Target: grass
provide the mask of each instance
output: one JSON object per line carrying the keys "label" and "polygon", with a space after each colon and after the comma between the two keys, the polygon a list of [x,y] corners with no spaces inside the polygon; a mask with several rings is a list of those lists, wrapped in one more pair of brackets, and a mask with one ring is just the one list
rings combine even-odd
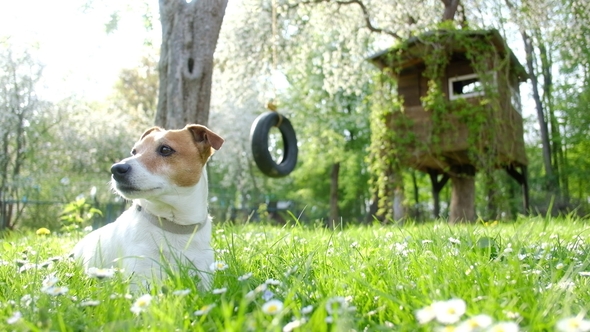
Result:
{"label": "grass", "polygon": [[[49,261],[53,257],[65,256],[81,234],[59,235],[11,234],[0,240],[0,330],[59,331],[249,331],[282,331],[298,325],[300,331],[341,331],[345,330],[388,331],[432,331],[444,326],[435,319],[422,325],[416,318],[417,311],[451,299],[462,299],[466,304],[466,313],[456,315],[462,321],[481,314],[489,316],[494,322],[513,322],[525,331],[554,331],[559,320],[587,313],[590,303],[590,269],[589,226],[579,219],[568,218],[562,219],[532,218],[513,223],[450,226],[437,222],[416,225],[353,227],[332,231],[319,227],[292,225],[281,227],[262,225],[233,226],[228,224],[217,224],[213,234],[220,270],[215,272],[213,291],[200,292],[186,267],[164,282],[165,287],[145,290],[129,294],[128,281],[120,272],[103,279],[90,277],[69,259]],[[47,286],[52,283],[54,290],[68,291],[60,295],[49,295]],[[151,300],[143,296],[141,303],[136,302],[144,294],[151,294]],[[575,322],[586,323],[580,316]]]}

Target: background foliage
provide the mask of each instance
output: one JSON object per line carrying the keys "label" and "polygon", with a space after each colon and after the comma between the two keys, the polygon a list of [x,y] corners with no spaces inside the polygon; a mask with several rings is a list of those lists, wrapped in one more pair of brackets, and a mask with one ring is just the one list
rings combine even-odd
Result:
{"label": "background foliage", "polygon": [[[372,220],[380,193],[374,169],[369,168],[372,153],[383,149],[378,138],[379,131],[371,114],[377,104],[376,85],[381,84],[379,72],[366,61],[367,57],[408,37],[435,28],[444,7],[440,1],[355,1],[241,0],[228,7],[217,50],[210,127],[226,138],[226,143],[210,161],[211,209],[218,220],[231,219],[239,223],[267,212],[280,223],[285,220],[286,212],[275,214],[274,206],[287,206],[302,222],[333,219],[344,222]],[[146,55],[137,60],[137,66],[122,71],[118,82],[114,82],[112,96],[104,100],[90,100],[74,95],[59,101],[41,100],[36,91],[42,72],[42,59],[36,58],[34,45],[20,49],[4,38],[1,44],[0,123],[3,227],[25,226],[59,228],[58,216],[63,204],[83,195],[105,211],[107,204],[123,204],[109,191],[109,165],[127,156],[133,142],[152,122],[157,95],[155,62],[159,52],[146,40]],[[466,0],[461,2],[455,24],[455,28],[498,29],[537,83],[530,81],[521,86],[524,108],[527,152],[533,209],[542,213],[575,210],[585,215],[590,194],[587,174],[590,145],[587,139],[590,120],[590,60],[589,5],[583,0],[549,0]],[[298,169],[291,176],[279,180],[265,178],[256,169],[249,152],[249,126],[269,100],[274,100],[281,112],[290,117],[300,140]],[[400,198],[409,216],[430,219],[431,196],[428,175],[404,169],[388,185],[402,190]],[[520,212],[517,203],[503,200],[498,217],[513,218]],[[487,192],[478,180],[477,210],[483,217],[487,204]],[[491,174],[503,192],[517,191],[503,173]],[[277,132],[271,137],[278,155],[282,146]],[[442,191],[443,213],[450,197],[448,188]],[[542,140],[542,123],[547,125],[548,141]],[[158,18],[144,16],[146,29],[152,29],[150,21]],[[549,151],[549,166],[544,159],[544,151]],[[145,2],[144,12],[155,3]],[[116,22],[105,22],[113,29]],[[330,190],[336,180],[337,191]],[[389,212],[384,220],[393,219]]]}

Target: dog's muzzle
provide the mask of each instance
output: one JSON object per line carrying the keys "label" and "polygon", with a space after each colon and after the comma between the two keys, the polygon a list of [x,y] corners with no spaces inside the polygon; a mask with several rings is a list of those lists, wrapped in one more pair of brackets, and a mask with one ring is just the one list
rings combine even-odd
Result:
{"label": "dog's muzzle", "polygon": [[117,163],[111,166],[111,172],[114,180],[118,182],[124,183],[128,182],[127,180],[127,176],[129,175],[131,171],[131,167],[129,164],[125,163]]}

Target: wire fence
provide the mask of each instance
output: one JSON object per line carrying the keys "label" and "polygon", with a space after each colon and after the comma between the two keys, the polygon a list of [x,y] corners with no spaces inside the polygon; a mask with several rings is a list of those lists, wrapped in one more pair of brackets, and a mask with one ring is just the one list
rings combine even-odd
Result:
{"label": "wire fence", "polygon": [[[69,202],[56,201],[28,200],[0,200],[0,230],[27,227],[31,228],[48,227],[60,227],[60,219],[63,209]],[[296,215],[299,207],[292,201],[273,201],[254,203],[247,206],[237,207],[228,199],[221,199],[214,195],[209,205],[209,214],[217,221],[229,221],[237,223],[256,222],[262,220],[285,224],[290,215]],[[115,221],[123,211],[131,205],[129,201],[118,201],[101,203],[88,201],[91,206],[101,211],[100,215],[96,214],[89,223],[95,229]]]}

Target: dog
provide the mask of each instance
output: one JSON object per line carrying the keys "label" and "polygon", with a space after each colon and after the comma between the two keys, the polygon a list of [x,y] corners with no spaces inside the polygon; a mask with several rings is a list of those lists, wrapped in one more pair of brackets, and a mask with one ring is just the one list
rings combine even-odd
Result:
{"label": "dog", "polygon": [[171,269],[178,269],[180,263],[195,269],[201,280],[199,288],[208,289],[211,285],[211,275],[208,271],[214,260],[214,253],[210,243],[211,239],[212,220],[208,213],[208,186],[206,164],[212,154],[222,146],[225,140],[205,126],[193,124],[179,130],[165,130],[159,127],[150,128],[143,133],[131,151],[131,156],[111,166],[111,183],[114,190],[125,199],[132,200],[132,206],[111,223],[89,233],[77,243],[72,251],[72,256],[81,262],[85,268],[118,268],[132,275],[132,281],[139,277],[143,283],[163,279]]}

